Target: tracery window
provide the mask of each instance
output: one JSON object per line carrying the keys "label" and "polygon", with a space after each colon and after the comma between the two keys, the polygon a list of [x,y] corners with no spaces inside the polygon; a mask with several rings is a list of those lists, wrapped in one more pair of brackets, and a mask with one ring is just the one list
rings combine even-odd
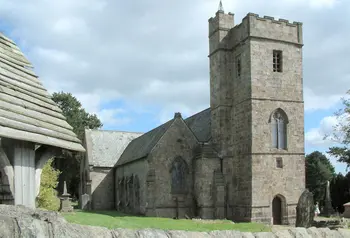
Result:
{"label": "tracery window", "polygon": [[176,157],[172,165],[171,172],[171,192],[174,194],[186,194],[187,192],[187,186],[186,181],[188,173],[188,168],[186,162],[180,157]]}
{"label": "tracery window", "polygon": [[273,148],[282,149],[287,149],[287,129],[288,119],[286,114],[282,109],[278,109],[273,112],[273,113],[270,120],[271,123],[272,145]]}

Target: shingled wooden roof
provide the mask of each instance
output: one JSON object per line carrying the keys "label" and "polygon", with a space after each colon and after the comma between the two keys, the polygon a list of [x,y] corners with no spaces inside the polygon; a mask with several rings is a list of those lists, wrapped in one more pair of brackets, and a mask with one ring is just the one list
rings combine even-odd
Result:
{"label": "shingled wooden roof", "polygon": [[49,94],[33,71],[33,67],[13,41],[0,33],[0,137],[10,138],[19,140],[35,142],[35,143],[48,145],[75,151],[85,151],[80,141],[72,130],[73,129],[67,122],[60,109],[51,98]]}

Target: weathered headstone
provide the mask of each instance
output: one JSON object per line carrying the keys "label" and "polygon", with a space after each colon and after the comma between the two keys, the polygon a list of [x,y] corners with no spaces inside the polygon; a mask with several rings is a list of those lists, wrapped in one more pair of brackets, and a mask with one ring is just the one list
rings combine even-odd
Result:
{"label": "weathered headstone", "polygon": [[90,210],[90,206],[89,208],[90,202],[90,195],[86,194],[83,194],[81,197],[81,208],[84,210]]}
{"label": "weathered headstone", "polygon": [[313,221],[315,213],[315,209],[313,201],[313,194],[306,189],[302,194],[299,199],[296,209],[296,227],[303,227],[307,228],[312,226]]}
{"label": "weathered headstone", "polygon": [[344,213],[342,214],[344,218],[350,218],[350,202],[343,204],[344,208]]}
{"label": "weathered headstone", "polygon": [[70,195],[67,191],[67,188],[66,181],[64,181],[64,186],[63,193],[60,197],[61,202],[60,207],[60,212],[71,212],[73,211],[73,207],[71,205],[70,199]]}
{"label": "weathered headstone", "polygon": [[336,212],[334,210],[331,203],[330,190],[330,183],[328,180],[326,185],[325,192],[325,203],[322,213],[323,216],[329,217]]}

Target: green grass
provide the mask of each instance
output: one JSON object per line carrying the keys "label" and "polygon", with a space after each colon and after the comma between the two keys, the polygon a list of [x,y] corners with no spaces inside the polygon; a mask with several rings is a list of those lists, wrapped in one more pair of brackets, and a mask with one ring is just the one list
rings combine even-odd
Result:
{"label": "green grass", "polygon": [[168,218],[146,217],[142,217],[127,215],[113,211],[109,211],[89,212],[76,210],[72,213],[66,213],[62,214],[68,222],[86,225],[99,226],[106,227],[110,229],[119,228],[141,229],[144,228],[155,228],[165,230],[176,230],[199,231],[224,230],[235,230],[250,232],[271,231],[270,227],[266,225],[257,223],[239,223],[233,224],[232,222],[225,220],[216,221],[215,223],[204,223],[206,222],[183,219],[176,220]]}

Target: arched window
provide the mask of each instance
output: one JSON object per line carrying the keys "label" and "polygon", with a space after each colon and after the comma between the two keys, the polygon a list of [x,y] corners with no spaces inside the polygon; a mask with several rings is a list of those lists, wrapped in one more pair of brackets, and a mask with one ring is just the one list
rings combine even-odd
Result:
{"label": "arched window", "polygon": [[272,113],[270,120],[271,125],[272,143],[272,147],[274,148],[283,149],[287,149],[287,129],[288,119],[286,114],[283,110],[279,108]]}
{"label": "arched window", "polygon": [[171,170],[171,193],[174,194],[186,194],[187,192],[187,185],[186,181],[188,172],[188,168],[186,162],[180,157],[176,157],[172,165]]}

